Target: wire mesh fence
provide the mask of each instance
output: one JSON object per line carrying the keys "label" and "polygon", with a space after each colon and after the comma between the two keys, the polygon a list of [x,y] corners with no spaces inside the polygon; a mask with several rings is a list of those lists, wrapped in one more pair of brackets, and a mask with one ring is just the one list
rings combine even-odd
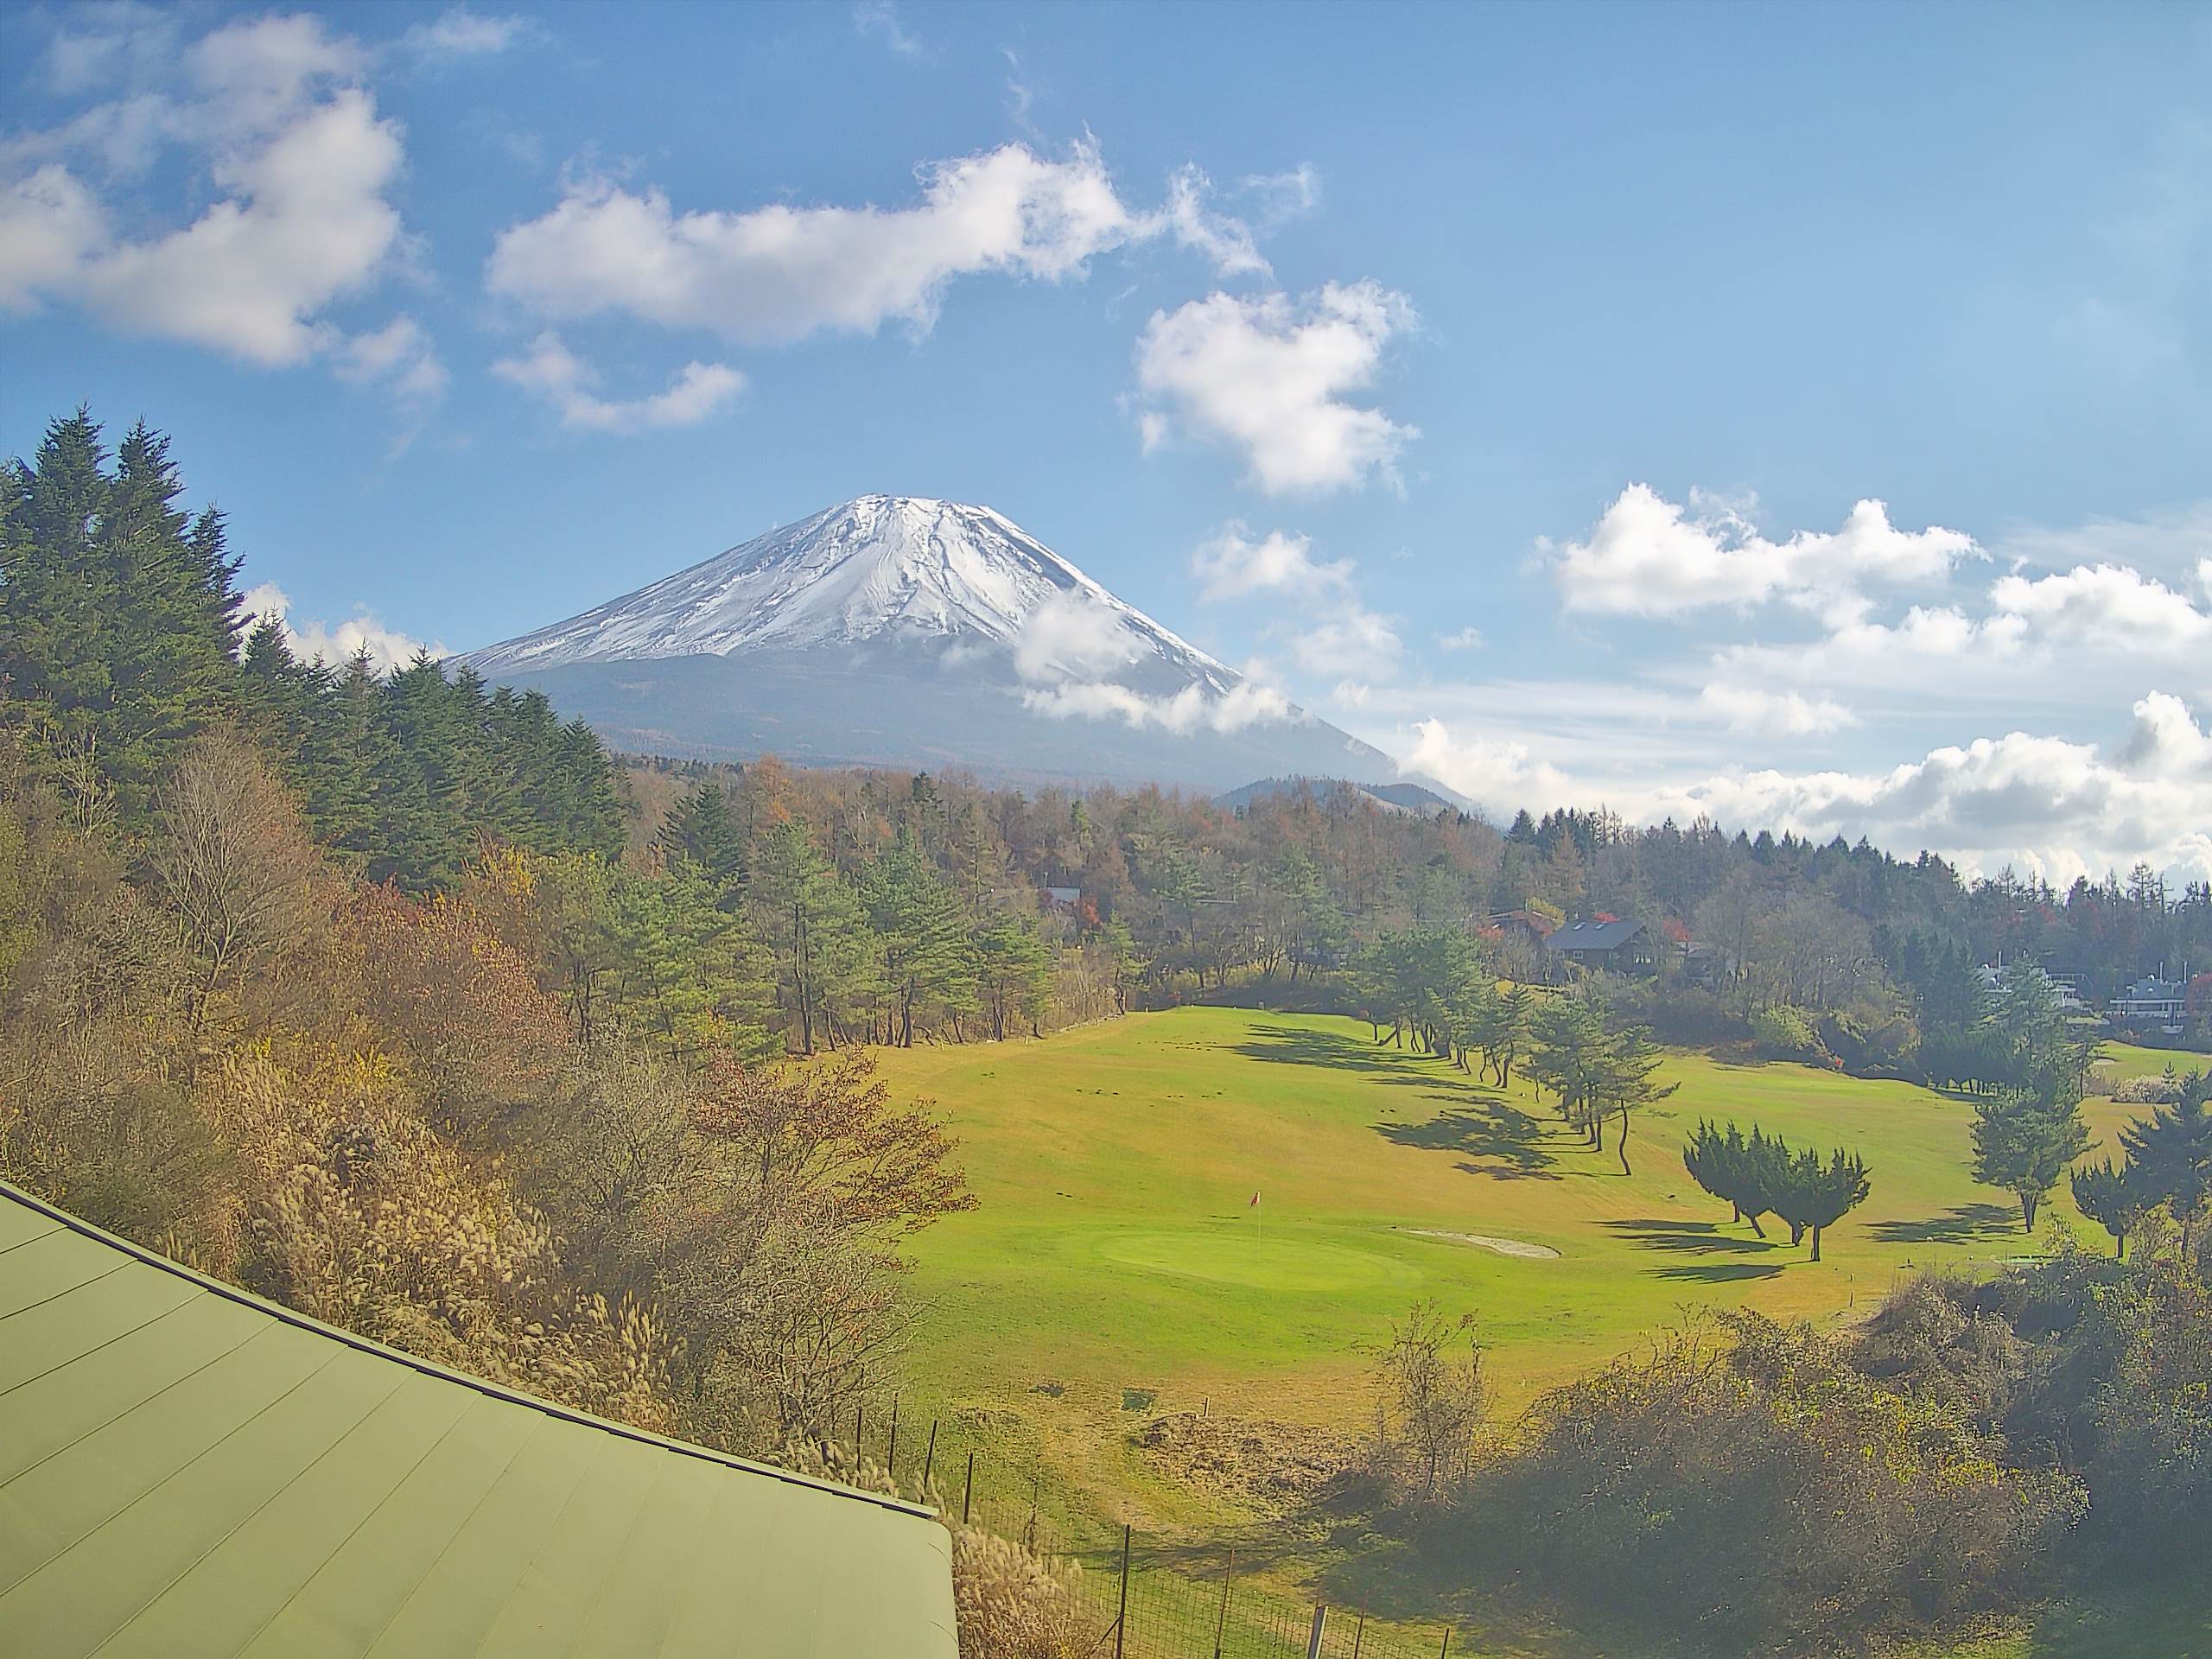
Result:
{"label": "wire mesh fence", "polygon": [[878,1462],[906,1491],[923,1493],[951,1522],[1012,1539],[1052,1560],[1080,1567],[1082,1591],[1095,1616],[1092,1656],[1110,1659],[1449,1659],[1453,1638],[1447,1625],[1415,1626],[1382,1619],[1357,1606],[1327,1604],[1286,1588],[1274,1560],[1239,1557],[1235,1541],[1158,1537],[1090,1515],[1046,1476],[1041,1459],[938,1420],[899,1422],[895,1412],[874,1424],[858,1414],[844,1446],[860,1463]]}

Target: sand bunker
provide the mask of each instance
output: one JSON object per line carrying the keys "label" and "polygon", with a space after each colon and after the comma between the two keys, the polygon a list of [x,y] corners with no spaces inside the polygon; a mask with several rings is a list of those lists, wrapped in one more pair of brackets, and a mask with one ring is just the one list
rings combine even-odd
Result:
{"label": "sand bunker", "polygon": [[1560,1252],[1548,1246],[1512,1239],[1472,1233],[1417,1229],[1397,1229],[1414,1236],[1462,1243],[1486,1249],[1503,1255],[1527,1259],[1559,1259]]}

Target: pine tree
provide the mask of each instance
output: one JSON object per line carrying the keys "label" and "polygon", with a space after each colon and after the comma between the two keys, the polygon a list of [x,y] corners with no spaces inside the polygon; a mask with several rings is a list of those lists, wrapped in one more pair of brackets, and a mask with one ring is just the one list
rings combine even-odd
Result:
{"label": "pine tree", "polygon": [[912,1047],[918,1011],[925,1020],[936,1014],[960,1013],[976,1005],[976,957],[957,895],[912,839],[904,836],[863,874],[860,892],[880,957],[884,985],[893,1004],[893,1027],[887,1037],[895,1046]]}
{"label": "pine tree", "polygon": [[2164,1204],[2183,1229],[2183,1254],[2187,1257],[2194,1232],[2212,1206],[2212,1109],[2208,1109],[2208,1096],[2212,1096],[2212,1072],[2198,1072],[2185,1078],[2180,1101],[2155,1108],[2150,1118],[2120,1131],[2139,1193],[2152,1205]]}
{"label": "pine tree", "polygon": [[838,1015],[874,977],[874,950],[857,898],[798,823],[788,822],[773,826],[762,842],[746,891],[760,935],[772,950],[779,995],[796,1028],[799,1053],[812,1055],[818,1038],[836,1046]]}

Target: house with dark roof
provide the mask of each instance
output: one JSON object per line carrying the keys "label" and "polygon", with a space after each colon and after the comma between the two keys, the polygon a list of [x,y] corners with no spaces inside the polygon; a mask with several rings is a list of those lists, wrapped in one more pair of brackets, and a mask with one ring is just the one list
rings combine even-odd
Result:
{"label": "house with dark roof", "polygon": [[1554,931],[1545,941],[1545,949],[1583,968],[1635,975],[1648,975],[1656,971],[1659,957],[1657,938],[1645,923],[1631,920],[1578,920]]}

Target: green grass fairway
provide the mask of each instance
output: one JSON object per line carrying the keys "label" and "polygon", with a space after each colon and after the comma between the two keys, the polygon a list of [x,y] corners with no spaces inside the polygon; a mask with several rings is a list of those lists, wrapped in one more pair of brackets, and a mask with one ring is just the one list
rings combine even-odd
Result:
{"label": "green grass fairway", "polygon": [[[918,1236],[913,1286],[925,1308],[909,1362],[908,1421],[961,1408],[984,1414],[992,1437],[1029,1442],[1052,1469],[1046,1512],[1130,1520],[1153,1535],[1217,1537],[1247,1512],[1170,1482],[1131,1446],[1125,1389],[1156,1395],[1150,1409],[1227,1411],[1354,1430],[1369,1419],[1374,1360],[1393,1319],[1419,1296],[1478,1316],[1492,1383],[1503,1408],[1623,1351],[1692,1305],[1751,1305],[1777,1314],[1840,1320],[1863,1311],[1906,1271],[2031,1252],[2010,1199],[1969,1178],[1970,1104],[1904,1084],[1862,1081],[1790,1065],[1737,1065],[1679,1053],[1665,1067],[1680,1092],[1637,1121],[1625,1178],[1612,1145],[1593,1154],[1519,1083],[1502,1094],[1436,1061],[1375,1046],[1363,1021],[1196,1007],[1099,1024],[1043,1040],[886,1052],[881,1067],[896,1096],[933,1097],[955,1127],[979,1205]],[[1758,1123],[1800,1144],[1856,1147],[1873,1167],[1871,1199],[1828,1236],[1820,1265],[1774,1226],[1762,1241],[1694,1187],[1679,1150],[1699,1117]],[[2016,1636],[1948,1650],[1953,1659],[2148,1659],[2152,1654],[2212,1654],[2202,1610],[2130,1603],[2057,1609]],[[1501,1639],[1493,1631],[1465,1644],[1471,1656],[1596,1653],[1573,1638]],[[1259,1571],[1301,1617],[1305,1546]],[[2106,1147],[2134,1109],[2094,1098],[2087,1116]],[[1026,1478],[996,1496],[1016,1529],[1036,1494]],[[2061,1191],[2053,1217],[2105,1248]],[[2117,1050],[2121,1075],[2163,1067],[2138,1051]],[[1556,1256],[1501,1254],[1497,1246],[1541,1246]]]}
{"label": "green grass fairway", "polygon": [[[1732,1065],[1690,1054],[1667,1062],[1679,1094],[1636,1122],[1627,1177],[1611,1145],[1593,1154],[1518,1082],[1504,1094],[1436,1061],[1375,1046],[1363,1022],[1236,1009],[1189,1008],[1096,1025],[1039,1042],[915,1050],[884,1057],[895,1093],[933,1097],[953,1122],[980,1206],[918,1236],[914,1287],[927,1306],[912,1367],[935,1403],[1012,1407],[1050,1436],[1110,1437],[1125,1388],[1156,1390],[1161,1409],[1200,1406],[1331,1426],[1364,1420],[1373,1357],[1391,1319],[1420,1296],[1478,1316],[1496,1386],[1507,1404],[1624,1350],[1688,1304],[1749,1304],[1784,1316],[1839,1317],[1879,1298],[1903,1270],[2029,1252],[2011,1201],[1968,1177],[1968,1104],[1904,1084],[1858,1080],[1795,1065]],[[1678,1153],[1700,1116],[1758,1123],[1798,1143],[1853,1146],[1873,1166],[1872,1198],[1828,1236],[1820,1265],[1773,1226],[1762,1241],[1694,1187]],[[1540,1260],[1427,1233],[1469,1235],[1556,1250]],[[2106,1137],[2126,1112],[2097,1102],[2092,1121]],[[2051,1207],[2064,1224],[2077,1222],[2063,1192]]]}

